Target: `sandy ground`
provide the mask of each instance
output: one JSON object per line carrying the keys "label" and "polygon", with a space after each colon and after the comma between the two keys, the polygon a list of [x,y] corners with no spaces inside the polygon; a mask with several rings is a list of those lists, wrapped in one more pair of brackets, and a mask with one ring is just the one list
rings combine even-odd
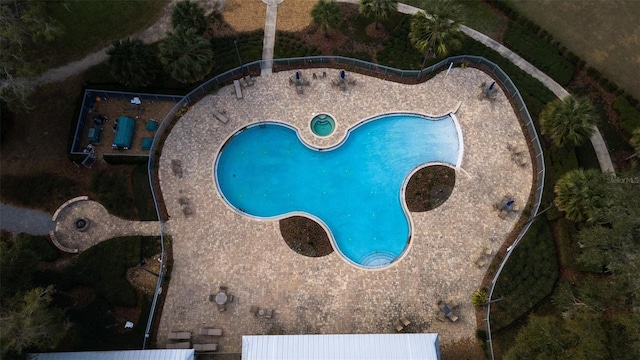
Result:
{"label": "sandy ground", "polygon": [[[264,28],[266,12],[266,4],[259,0],[226,0],[222,10],[223,19],[238,32],[258,30]],[[315,0],[287,0],[278,5],[278,16],[276,28],[282,31],[299,31],[311,24],[311,19],[310,12],[316,2]]]}

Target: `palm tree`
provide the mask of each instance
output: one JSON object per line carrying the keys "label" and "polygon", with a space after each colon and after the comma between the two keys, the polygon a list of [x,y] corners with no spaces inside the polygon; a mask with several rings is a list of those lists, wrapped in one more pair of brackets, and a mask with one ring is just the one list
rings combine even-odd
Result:
{"label": "palm tree", "polygon": [[599,119],[592,104],[587,99],[576,99],[572,97],[568,97],[562,100],[557,100],[550,103],[546,106],[540,114],[540,119],[542,127],[542,133],[550,136],[554,145],[558,147],[569,146],[578,146],[591,137],[595,130],[595,126]]}
{"label": "palm tree", "polygon": [[397,11],[398,0],[360,0],[359,8],[359,12],[366,17],[375,19],[375,28],[377,31],[379,21],[383,21],[387,19],[390,11]]}
{"label": "palm tree", "polygon": [[449,0],[437,0],[428,7],[422,12],[417,13],[412,17],[410,25],[411,30],[409,36],[411,42],[417,50],[425,54],[422,69],[425,66],[429,53],[433,52],[435,56],[446,56],[451,49],[455,49],[461,47],[461,34],[459,29],[462,24],[462,7]]}
{"label": "palm tree", "polygon": [[195,29],[196,34],[203,35],[207,29],[208,25],[204,10],[199,4],[188,0],[177,2],[174,8],[171,17],[172,25],[174,29],[178,29],[180,27]]}
{"label": "palm tree", "polygon": [[151,83],[155,78],[158,71],[157,60],[147,46],[141,40],[137,39],[133,40],[129,38],[123,40],[115,41],[112,48],[107,51],[109,57],[108,62],[112,74],[117,81],[127,86],[136,88],[145,86]]}
{"label": "palm tree", "polygon": [[339,26],[342,20],[341,10],[337,3],[333,0],[319,0],[313,8],[311,12],[312,19],[315,24],[320,26],[326,38],[328,37],[328,28],[335,28]]}
{"label": "palm tree", "polygon": [[601,188],[602,178],[602,174],[596,170],[592,169],[585,170],[581,169],[574,169],[561,177],[557,182],[554,188],[555,196],[554,203],[558,209],[564,212],[567,219],[576,222],[582,222],[593,223],[601,219],[603,203],[603,192]]}
{"label": "palm tree", "polygon": [[179,28],[175,33],[168,33],[168,38],[159,45],[159,55],[161,63],[174,79],[184,83],[192,83],[203,79],[206,75],[210,73],[214,63],[212,50],[209,43],[201,36],[197,35],[194,29],[189,29]]}

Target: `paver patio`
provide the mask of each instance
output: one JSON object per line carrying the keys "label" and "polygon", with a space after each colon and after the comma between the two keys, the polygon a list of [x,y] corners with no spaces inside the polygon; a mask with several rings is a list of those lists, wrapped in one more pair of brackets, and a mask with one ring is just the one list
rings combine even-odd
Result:
{"label": "paver patio", "polygon": [[[521,127],[502,90],[493,102],[480,99],[482,82],[491,83],[492,79],[480,70],[453,68],[448,76],[442,73],[422,85],[405,85],[351,73],[357,84],[343,92],[330,84],[338,75],[337,69],[315,69],[301,71],[311,82],[300,96],[288,80],[293,72],[283,72],[257,77],[255,85],[244,89],[244,99],[237,100],[232,86],[225,87],[192,106],[170,132],[162,149],[159,172],[160,184],[170,218],[167,225],[172,238],[174,263],[159,328],[158,347],[163,347],[170,330],[196,331],[203,326],[222,328],[225,335],[217,339],[221,352],[240,352],[242,334],[392,333],[394,321],[404,314],[413,322],[406,331],[439,333],[442,346],[475,336],[476,320],[470,299],[473,291],[478,288],[487,267],[479,268],[473,263],[485,246],[495,253],[517,221],[516,215],[501,219],[492,206],[508,193],[522,206],[529,196],[533,178],[531,164],[521,167],[511,160],[507,142],[526,147]],[[297,127],[303,140],[316,147],[329,146],[340,142],[348,128],[368,117],[391,111],[407,111],[438,115],[456,108],[459,101],[461,106],[457,113],[464,140],[464,155],[453,193],[443,205],[432,211],[411,214],[413,230],[410,250],[405,257],[389,268],[381,271],[365,271],[348,264],[335,252],[322,258],[309,258],[296,254],[282,240],[277,220],[254,220],[234,212],[222,199],[215,185],[213,167],[218,151],[229,136],[248,124],[266,120],[280,120]],[[337,129],[329,138],[321,139],[311,134],[309,123],[314,113],[325,112],[335,116]],[[453,297],[460,305],[457,323],[437,321],[437,301]],[[221,314],[207,296],[224,284],[237,299]],[[256,318],[249,310],[252,305],[276,309],[273,319]],[[194,213],[186,218],[180,209],[179,198],[188,198]],[[182,161],[183,177],[173,176],[171,160]],[[215,119],[211,111],[215,106],[230,120],[225,124]],[[312,73],[327,72],[327,78],[312,79]]]}

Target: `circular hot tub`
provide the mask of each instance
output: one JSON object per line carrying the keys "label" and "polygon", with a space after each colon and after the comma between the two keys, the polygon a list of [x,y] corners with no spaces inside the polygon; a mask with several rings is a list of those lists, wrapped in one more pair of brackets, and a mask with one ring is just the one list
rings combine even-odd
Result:
{"label": "circular hot tub", "polygon": [[335,129],[335,121],[333,117],[327,114],[318,114],[312,118],[310,125],[312,131],[315,135],[323,137],[331,135]]}

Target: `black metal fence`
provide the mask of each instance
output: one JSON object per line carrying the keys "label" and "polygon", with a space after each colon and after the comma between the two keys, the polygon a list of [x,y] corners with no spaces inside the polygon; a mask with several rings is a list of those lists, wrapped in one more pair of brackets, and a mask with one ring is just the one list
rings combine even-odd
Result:
{"label": "black metal fence", "polygon": [[[361,60],[336,56],[316,56],[311,57],[280,59],[274,59],[268,63],[260,60],[228,71],[208,80],[180,99],[159,124],[149,156],[148,168],[149,180],[158,218],[161,225],[162,255],[158,280],[145,333],[143,349],[147,346],[159,295],[160,295],[165,266],[165,225],[162,219],[158,201],[158,190],[154,185],[154,165],[157,161],[158,147],[166,129],[180,110],[206,94],[217,90],[217,86],[230,83],[250,72],[254,73],[271,64],[274,70],[296,68],[312,68],[323,67],[336,68],[347,67],[361,70],[366,73],[383,76],[394,76],[403,79],[413,78],[417,81],[450,67],[463,64],[472,64],[493,75],[496,81],[500,83],[514,106],[522,125],[527,130],[527,139],[533,152],[533,160],[535,176],[535,189],[529,218],[514,242],[509,248],[492,281],[489,293],[489,301],[493,296],[496,282],[511,254],[528,230],[539,210],[544,186],[545,168],[543,152],[535,126],[524,101],[515,85],[504,71],[496,64],[484,58],[476,56],[461,56],[451,57],[422,70],[401,70]],[[487,341],[491,358],[494,359],[490,323],[491,302],[489,302],[486,313]],[[138,96],[142,99],[147,99],[142,96],[156,96],[148,94],[130,94],[123,97]]]}

